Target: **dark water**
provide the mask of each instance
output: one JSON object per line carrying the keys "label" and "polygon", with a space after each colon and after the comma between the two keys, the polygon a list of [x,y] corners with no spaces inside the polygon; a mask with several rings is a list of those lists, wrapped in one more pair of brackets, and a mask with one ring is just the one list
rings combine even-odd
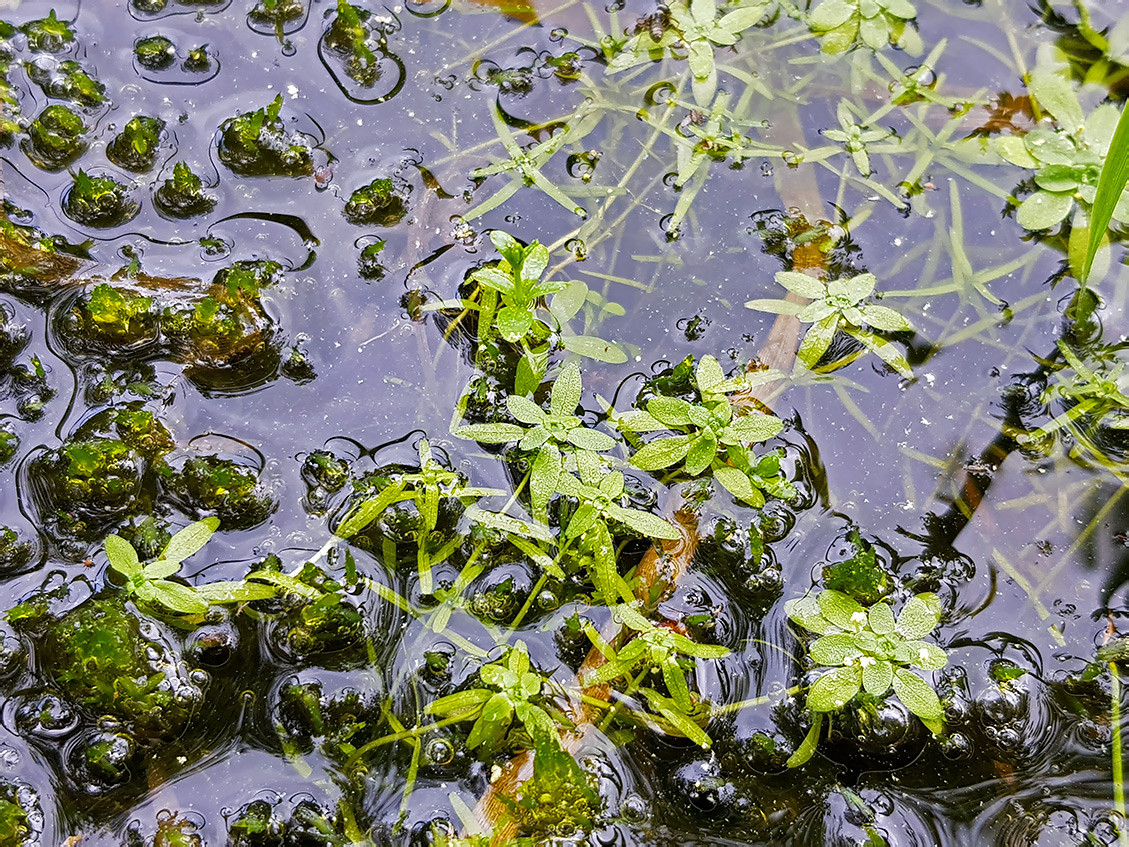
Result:
{"label": "dark water", "polygon": [[[4,423],[20,442],[0,471],[0,517],[26,546],[4,555],[3,608],[53,590],[45,617],[26,629],[5,623],[0,780],[32,812],[30,844],[264,844],[429,843],[432,821],[453,818],[452,793],[473,807],[491,773],[465,749],[466,724],[424,738],[411,796],[412,745],[386,743],[353,762],[342,752],[416,724],[426,703],[467,679],[507,630],[482,605],[510,590],[523,599],[539,578],[531,562],[502,560],[467,587],[444,629],[409,568],[389,569],[380,550],[356,548],[356,568],[414,603],[412,615],[358,585],[345,600],[360,616],[333,640],[307,640],[299,613],[242,608],[187,630],[128,610],[103,621],[111,630],[139,626],[174,701],[144,718],[78,702],[51,618],[76,628],[92,594],[110,598],[102,540],[112,530],[138,538],[147,515],[171,530],[217,512],[223,528],[181,572],[192,584],[243,577],[252,563],[275,553],[289,571],[327,542],[352,490],[327,484],[310,456],[331,453],[355,479],[390,462],[413,465],[423,435],[475,484],[513,490],[505,465],[476,445],[450,436],[452,412],[476,371],[423,303],[454,297],[467,272],[496,255],[485,233],[493,227],[552,246],[557,271],[621,306],[589,324],[629,353],[625,365],[583,361],[585,419],[596,422],[603,398],[626,410],[645,379],[691,356],[715,355],[727,371],[743,368],[764,346],[773,316],[743,308],[748,298],[781,296],[772,244],[788,205],[803,205],[852,222],[841,266],[871,273],[918,330],[909,347],[916,378],[904,381],[869,355],[821,382],[791,385],[771,405],[789,424],[777,440],[801,497],[756,511],[719,495],[702,510],[698,557],[661,610],[672,621],[708,613],[729,658],[698,664],[696,689],[718,707],[762,696],[770,700],[711,720],[712,750],[648,730],[597,736],[581,754],[604,803],[590,840],[603,844],[1115,844],[1109,675],[1082,676],[1124,612],[1129,518],[1123,494],[1124,444],[1106,445],[1100,462],[1077,436],[1022,450],[1009,436],[1063,411],[1038,401],[1076,283],[1061,281],[1062,244],[1035,241],[1001,211],[1024,171],[929,143],[927,132],[963,139],[990,118],[985,106],[894,111],[877,122],[935,156],[916,173],[913,153],[872,153],[873,183],[862,182],[845,155],[791,169],[776,151],[715,163],[674,239],[678,122],[692,117],[689,91],[668,120],[661,82],[679,79],[681,59],[608,76],[597,45],[655,10],[640,1],[618,10],[547,4],[537,26],[481,5],[372,6],[380,76],[370,88],[352,79],[323,40],[337,6],[313,0],[277,26],[256,19],[247,0],[193,4],[172,0],[155,13],[121,1],[54,5],[78,36],[57,53],[35,52],[21,33],[7,39],[11,85],[26,125],[51,104],[74,103],[57,81],[72,59],[105,86],[106,104],[77,106],[87,150],[72,163],[46,169],[22,129],[3,148],[3,187],[10,220],[85,246],[89,258],[63,272],[7,273],[2,301],[12,348],[0,386]],[[823,565],[852,557],[851,529],[872,544],[902,597],[936,590],[946,610],[937,638],[951,658],[933,678],[946,703],[947,740],[934,740],[901,706],[886,704],[869,727],[838,723],[808,766],[789,772],[780,763],[803,737],[802,701],[783,694],[803,676],[783,605],[812,587]],[[822,57],[802,25],[785,16],[715,54],[744,77],[722,74],[740,113],[732,128],[770,147],[820,149],[843,96],[877,109],[890,81],[880,65]],[[1020,73],[1062,37],[1023,2],[918,5],[924,50],[949,39],[936,67],[948,96],[971,104],[1023,93]],[[80,316],[95,287],[126,267],[113,286],[154,298],[158,309],[194,310],[220,271],[251,261],[279,263],[239,340],[213,349],[178,340],[172,325],[125,340],[98,335]],[[505,159],[489,111],[497,104],[525,146],[588,103],[602,123],[543,168],[588,213],[585,221],[529,184],[482,217],[472,213],[512,177],[468,178],[473,170]],[[134,454],[102,490],[67,488],[49,468],[60,446],[122,436],[105,410],[151,411],[175,443],[156,458]],[[298,176],[241,175],[220,157],[223,122],[267,106],[281,94],[281,124],[309,147],[309,168]],[[574,680],[562,627],[573,612],[608,619],[567,584],[537,598],[519,632],[536,664],[564,685]],[[63,212],[77,169],[127,182],[140,211],[115,227],[88,227]],[[217,201],[209,212],[181,221],[159,211],[153,198],[177,162],[187,162]],[[165,121],[152,167],[133,174],[108,159],[112,140],[136,113]],[[377,179],[390,179],[406,205],[402,216],[357,225],[343,214],[351,193]],[[1107,343],[1125,338],[1126,271],[1117,248],[1096,318]],[[255,483],[245,507],[188,479],[210,456]],[[157,34],[171,39],[177,54],[167,69],[138,65],[134,42]],[[672,512],[676,494],[637,470],[638,505]],[[296,682],[315,692],[343,738],[311,729]],[[228,834],[249,809],[275,820],[278,837]],[[121,747],[118,771],[94,774],[87,751],[98,742]],[[45,17],[53,4],[27,1],[1,12],[15,25]],[[1093,4],[1094,26],[1105,27],[1128,11],[1115,1]],[[740,544],[750,524],[769,542],[759,563]],[[383,240],[380,272],[360,273],[362,249]],[[888,46],[882,53],[902,69],[921,61]],[[185,69],[189,51],[204,44],[208,67]],[[897,188],[908,174],[923,188],[905,201]],[[439,584],[459,575],[450,562],[436,567]],[[46,92],[31,71],[56,81]]]}

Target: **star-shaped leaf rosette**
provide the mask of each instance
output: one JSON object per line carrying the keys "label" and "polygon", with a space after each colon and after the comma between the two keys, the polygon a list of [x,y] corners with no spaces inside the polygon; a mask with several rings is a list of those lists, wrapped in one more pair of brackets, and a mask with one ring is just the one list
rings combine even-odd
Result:
{"label": "star-shaped leaf rosette", "polygon": [[704,356],[697,365],[694,381],[701,399],[696,404],[677,397],[657,396],[647,402],[646,409],[624,413],[617,418],[618,429],[626,433],[673,432],[677,435],[658,438],[643,444],[632,457],[631,464],[640,469],[654,472],[681,465],[686,475],[696,477],[709,470],[718,483],[739,499],[757,508],[764,506],[766,494],[785,499],[795,498],[796,490],[781,473],[782,451],[774,450],[757,456],[750,445],[773,438],[783,430],[783,423],[779,418],[735,404],[729,395],[748,386],[742,379],[726,380],[718,361],[713,356]]}
{"label": "star-shaped leaf rosette", "polygon": [[811,302],[807,304],[790,299],[755,299],[747,302],[745,307],[777,314],[795,315],[802,322],[814,324],[804,336],[797,354],[798,361],[813,371],[829,349],[837,332],[843,331],[861,343],[863,347],[817,369],[822,372],[834,370],[852,362],[867,350],[872,351],[902,376],[909,378],[913,376],[911,367],[896,346],[873,331],[899,332],[912,330],[912,326],[901,314],[890,308],[865,302],[874,293],[877,280],[873,274],[865,273],[824,282],[807,274],[791,271],[782,271],[775,274],[775,280],[794,294]]}
{"label": "star-shaped leaf rosette", "polygon": [[793,767],[802,764],[814,753],[822,715],[843,708],[861,692],[883,700],[890,691],[935,734],[943,732],[943,710],[936,692],[914,669],[921,671],[939,670],[947,664],[947,655],[941,647],[922,640],[936,628],[941,616],[940,599],[933,593],[921,593],[910,599],[896,618],[889,604],[881,600],[866,608],[846,593],[824,589],[817,595],[809,594],[785,603],[786,614],[794,623],[822,637],[809,644],[808,656],[816,666],[830,668],[816,679],[807,692],[807,705],[816,718],[806,740],[788,762]]}

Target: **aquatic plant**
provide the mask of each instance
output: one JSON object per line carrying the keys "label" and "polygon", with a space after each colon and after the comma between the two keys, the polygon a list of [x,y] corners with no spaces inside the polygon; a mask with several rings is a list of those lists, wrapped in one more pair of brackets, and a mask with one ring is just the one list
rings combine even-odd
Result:
{"label": "aquatic plant", "polygon": [[338,0],[335,16],[323,35],[323,43],[331,52],[344,61],[347,75],[356,82],[367,87],[372,87],[379,81],[382,75],[380,60],[375,51],[382,46],[379,29],[371,25],[372,13],[345,0]]}
{"label": "aquatic plant", "polygon": [[187,219],[212,212],[217,202],[217,198],[205,190],[202,180],[185,162],[175,162],[172,176],[162,182],[154,194],[154,204],[162,214],[175,219]]}
{"label": "aquatic plant", "polygon": [[913,4],[907,0],[823,0],[811,11],[808,21],[811,30],[819,36],[823,51],[834,54],[843,53],[860,43],[874,50],[879,50],[889,44],[894,44],[913,55],[919,55],[924,48],[914,26],[917,13]]}
{"label": "aquatic plant", "polygon": [[[1096,198],[1103,159],[1108,155],[1119,120],[1118,107],[1109,103],[1100,105],[1087,116],[1070,84],[1064,77],[1050,69],[1039,67],[1032,72],[1029,88],[1042,107],[1056,119],[1057,127],[1038,126],[1022,136],[1002,135],[994,139],[994,145],[1003,158],[1015,165],[1035,171],[1033,178],[1036,189],[1017,206],[1016,221],[1027,230],[1049,230],[1070,217],[1077,204],[1087,211]],[[1108,212],[1115,221],[1129,222],[1129,190],[1124,189],[1110,196],[1118,198]]]}
{"label": "aquatic plant", "polygon": [[376,178],[370,183],[355,190],[348,199],[343,211],[344,218],[354,225],[375,225],[387,227],[394,226],[407,215],[407,187],[399,184],[392,178]]}
{"label": "aquatic plant", "polygon": [[793,622],[821,637],[808,646],[807,655],[816,667],[831,668],[819,675],[807,691],[806,704],[814,717],[808,736],[787,763],[796,768],[810,759],[818,742],[822,715],[842,709],[862,691],[874,698],[884,699],[890,691],[935,734],[943,732],[943,712],[937,693],[913,669],[929,671],[942,669],[948,662],[946,651],[936,645],[922,640],[936,628],[941,616],[940,600],[935,595],[927,593],[915,595],[904,605],[896,619],[889,604],[880,600],[866,608],[848,594],[826,588],[817,594],[809,594],[785,604],[786,613]]}
{"label": "aquatic plant", "polygon": [[77,223],[97,228],[108,228],[121,225],[136,216],[140,207],[133,197],[131,187],[111,176],[92,176],[80,169],[73,177],[72,184],[63,198],[63,212]]}
{"label": "aquatic plant", "polygon": [[673,431],[676,435],[651,440],[637,449],[631,459],[632,465],[646,471],[660,471],[680,464],[687,476],[696,477],[709,470],[714,479],[737,498],[757,508],[765,504],[765,493],[785,499],[795,497],[795,490],[780,473],[780,453],[775,452],[757,457],[747,445],[771,439],[782,431],[784,423],[774,416],[736,405],[728,395],[747,387],[743,380],[726,380],[719,363],[713,356],[704,356],[694,372],[693,383],[700,399],[693,403],[677,397],[659,396],[647,401],[645,409],[622,414],[616,419],[617,428],[626,433]]}
{"label": "aquatic plant", "polygon": [[77,61],[69,60],[49,64],[35,62],[25,63],[25,69],[29,78],[41,88],[46,96],[71,101],[80,106],[91,109],[104,105],[107,101],[105,86]]}
{"label": "aquatic plant", "polygon": [[905,358],[893,344],[872,331],[905,332],[913,330],[908,321],[894,309],[864,302],[874,294],[877,281],[873,274],[865,273],[847,278],[833,279],[825,283],[808,274],[782,270],[775,275],[775,280],[800,299],[757,299],[746,302],[746,307],[786,315],[794,315],[801,321],[814,324],[805,335],[796,355],[797,360],[810,370],[832,370],[854,361],[860,353],[851,353],[842,359],[820,366],[837,332],[841,330],[860,342],[864,348],[873,352],[902,376],[913,377],[913,372]]}
{"label": "aquatic plant", "polygon": [[153,71],[169,69],[176,61],[176,46],[168,37],[160,35],[155,35],[142,38],[136,41],[134,45],[134,55],[137,62],[142,68]]}
{"label": "aquatic plant", "polygon": [[75,33],[69,21],[59,21],[53,8],[45,18],[29,21],[21,26],[20,30],[27,38],[29,49],[35,52],[59,53],[75,42]]}
{"label": "aquatic plant", "polygon": [[267,107],[235,116],[224,121],[220,127],[219,160],[236,174],[248,176],[286,176],[295,177],[311,175],[314,171],[311,149],[305,137],[297,133],[287,134],[280,116],[283,101],[280,94]]}
{"label": "aquatic plant", "polygon": [[127,170],[140,173],[151,170],[156,160],[161,136],[165,128],[165,122],[160,118],[144,115],[135,115],[125,125],[120,133],[115,136],[107,146],[106,153],[111,162]]}
{"label": "aquatic plant", "polygon": [[69,107],[61,104],[53,104],[46,107],[34,120],[28,130],[28,142],[24,149],[36,165],[47,170],[61,170],[75,161],[85,153],[88,145],[85,136],[88,129],[83,119]]}

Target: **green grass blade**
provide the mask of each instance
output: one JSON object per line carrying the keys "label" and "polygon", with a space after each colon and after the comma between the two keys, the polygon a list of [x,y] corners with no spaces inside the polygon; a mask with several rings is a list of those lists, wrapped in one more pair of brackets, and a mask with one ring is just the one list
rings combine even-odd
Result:
{"label": "green grass blade", "polygon": [[1118,201],[1129,180],[1129,108],[1124,108],[1110,144],[1100,175],[1096,193],[1092,208],[1088,242],[1080,279],[1084,285],[1087,281],[1095,256],[1105,234]]}

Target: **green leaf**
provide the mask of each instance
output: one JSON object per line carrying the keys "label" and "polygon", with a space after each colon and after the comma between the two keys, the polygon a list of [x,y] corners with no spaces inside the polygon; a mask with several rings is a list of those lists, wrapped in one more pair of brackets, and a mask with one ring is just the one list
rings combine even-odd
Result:
{"label": "green leaf", "polygon": [[498,745],[509,728],[513,715],[513,706],[506,694],[496,693],[483,706],[482,711],[467,738],[467,747],[473,750],[485,745],[488,749]]}
{"label": "green leaf", "polygon": [[322,592],[315,588],[304,583],[292,576],[276,571],[264,569],[250,573],[246,579],[264,582],[276,585],[285,592],[309,599],[316,599],[322,596]]}
{"label": "green leaf", "polygon": [[1028,152],[1022,136],[1007,135],[995,137],[992,143],[997,152],[1008,162],[1023,168],[1033,170],[1039,168],[1039,162]]}
{"label": "green leaf", "polygon": [[506,305],[496,314],[496,321],[498,329],[503,338],[512,343],[518,342],[529,332],[533,325],[534,317],[532,312],[519,306]]}
{"label": "green leaf", "polygon": [[725,381],[725,376],[717,359],[711,355],[705,355],[700,360],[696,370],[696,383],[703,394]]}
{"label": "green leaf", "polygon": [[825,0],[814,9],[808,19],[809,27],[814,31],[826,31],[836,28],[848,21],[856,12],[856,7],[843,0]]}
{"label": "green leaf", "polygon": [[509,411],[517,420],[529,425],[535,425],[541,423],[547,416],[543,409],[533,401],[525,397],[516,395],[511,395],[505,399]]}
{"label": "green leaf", "polygon": [[1053,192],[1073,191],[1079,187],[1080,169],[1071,165],[1049,165],[1039,170],[1035,175],[1034,180],[1038,187]]}
{"label": "green leaf", "polygon": [[458,715],[468,716],[472,714],[477,714],[485,702],[494,696],[494,692],[485,689],[478,688],[453,693],[440,698],[428,704],[424,711],[428,714],[442,717]]}
{"label": "green leaf", "polygon": [[786,763],[786,767],[791,768],[799,767],[809,761],[817,749],[823,717],[822,713],[815,713],[812,717],[812,724],[802,743],[795,750]]}
{"label": "green leaf", "polygon": [[573,362],[564,367],[554,382],[550,395],[550,412],[556,416],[570,416],[574,414],[580,402],[582,394],[582,381],[580,369]]}
{"label": "green leaf", "polygon": [[906,659],[902,660],[901,655],[897,657],[899,661],[927,671],[940,670],[948,664],[948,657],[944,650],[936,645],[918,640],[905,642],[899,646],[899,655],[904,647]]}
{"label": "green leaf", "polygon": [[1030,75],[1028,86],[1029,92],[1034,96],[1040,107],[1054,116],[1060,127],[1072,134],[1084,126],[1084,119],[1082,107],[1071,83],[1066,76],[1045,67],[1037,67]]}
{"label": "green leaf", "polygon": [[404,493],[405,484],[401,482],[395,482],[387,487],[374,497],[353,505],[349,510],[345,517],[334,531],[335,535],[344,539],[348,539],[369,525],[391,505],[409,497]]}
{"label": "green leaf", "polygon": [[838,328],[839,318],[837,314],[833,314],[812,325],[804,337],[797,354],[797,359],[810,370],[814,368],[829,348]]}
{"label": "green leaf", "polygon": [[679,398],[660,396],[647,401],[647,413],[655,419],[670,427],[688,426],[692,424],[691,411],[692,407],[690,403]]}
{"label": "green leaf", "polygon": [[197,586],[196,594],[210,604],[222,605],[243,603],[275,597],[278,593],[277,588],[271,585],[241,581],[219,581]]}
{"label": "green leaf", "polygon": [[661,667],[663,678],[671,697],[675,704],[682,713],[688,713],[692,707],[692,703],[688,686],[684,673],[674,656],[670,656],[661,663]]}
{"label": "green leaf", "polygon": [[692,476],[696,476],[710,466],[718,451],[718,444],[716,438],[710,430],[703,430],[701,434],[691,442],[685,460],[685,472]]}
{"label": "green leaf", "polygon": [[711,740],[704,730],[683,713],[672,707],[674,705],[673,701],[648,688],[643,688],[642,691],[647,698],[649,705],[658,712],[679,732],[687,738],[704,749],[708,749],[712,744]]}
{"label": "green leaf", "polygon": [[157,559],[143,567],[142,572],[143,577],[150,580],[161,579],[168,577],[176,573],[180,570],[181,564],[179,561],[172,561],[164,559]]}
{"label": "green leaf", "polygon": [[217,517],[209,517],[190,524],[174,534],[162,552],[161,558],[179,564],[202,548],[217,530],[221,520]]}
{"label": "green leaf", "polygon": [[822,635],[836,632],[838,628],[822,615],[817,598],[810,593],[800,598],[790,600],[785,603],[785,612],[790,619],[800,626],[812,632]]}
{"label": "green leaf", "polygon": [[1041,163],[1047,165],[1051,164],[1074,165],[1078,154],[1076,146],[1066,134],[1048,129],[1039,128],[1027,133],[1023,138],[1026,151]]}
{"label": "green leaf", "polygon": [[875,305],[868,304],[860,306],[860,310],[867,325],[875,329],[894,332],[911,330],[912,326],[907,319],[893,309]]}
{"label": "green leaf", "polygon": [[935,594],[919,594],[908,601],[897,618],[896,629],[897,633],[907,640],[913,640],[922,638],[932,632],[939,622],[940,618],[940,606]]}
{"label": "green leaf", "polygon": [[889,661],[881,660],[871,660],[862,667],[862,677],[863,687],[866,693],[879,698],[887,692],[892,684],[894,667]]}
{"label": "green leaf", "polygon": [[807,696],[807,705],[814,712],[829,712],[843,707],[858,693],[862,685],[860,668],[856,666],[835,668],[819,677],[811,687]]}
{"label": "green leaf", "polygon": [[893,681],[893,687],[896,694],[909,710],[923,720],[940,720],[943,716],[943,711],[938,696],[931,686],[915,674],[902,668],[894,670]]}
{"label": "green leaf", "polygon": [[669,438],[659,438],[644,445],[631,457],[631,464],[642,470],[653,471],[673,466],[682,460],[690,449],[691,439],[687,436],[678,436]]}
{"label": "green leaf", "polygon": [[609,515],[644,536],[653,539],[678,540],[681,536],[678,530],[667,521],[649,513],[638,510],[624,508],[614,504],[609,504],[607,511]]}
{"label": "green leaf", "polygon": [[797,315],[804,310],[805,306],[803,304],[787,300],[777,299],[756,299],[745,302],[745,307],[752,309],[776,314]]}
{"label": "green leaf", "polygon": [[669,633],[669,640],[680,654],[696,658],[709,659],[717,659],[729,655],[729,649],[723,645],[702,643],[694,641],[686,636],[679,633]]}
{"label": "green leaf", "polygon": [[563,289],[551,298],[549,304],[549,311],[562,325],[569,322],[580,311],[587,299],[589,290],[587,285],[580,281],[572,281]]}
{"label": "green leaf", "polygon": [[593,336],[578,335],[576,336],[562,336],[561,343],[568,351],[602,362],[610,364],[624,364],[627,360],[627,354],[615,344]]}
{"label": "green leaf", "polygon": [[727,432],[732,434],[737,440],[744,442],[762,442],[779,434],[783,428],[783,422],[775,416],[753,411],[755,412],[747,412],[736,418],[728,425]]}
{"label": "green leaf", "polygon": [[105,540],[104,544],[107,557],[110,567],[127,578],[131,578],[141,574],[142,570],[137,553],[131,544],[116,534],[110,534]]}
{"label": "green leaf", "polygon": [[755,487],[747,474],[743,471],[731,466],[725,465],[716,467],[713,471],[714,478],[730,493],[738,499],[758,509],[765,504],[764,495]]}
{"label": "green leaf", "polygon": [[459,427],[454,434],[458,437],[476,441],[483,444],[502,444],[520,440],[525,433],[525,429],[517,425],[499,422],[495,423],[475,424]]}
{"label": "green leaf", "polygon": [[1129,180],[1129,109],[1124,106],[1102,167],[1092,208],[1085,257],[1079,279],[1084,283],[1088,280],[1093,262],[1111,219],[1123,196]]}
{"label": "green leaf", "polygon": [[617,442],[608,435],[600,431],[584,427],[577,427],[567,432],[567,441],[580,449],[592,451],[607,451],[616,446]]}
{"label": "green leaf", "polygon": [[861,653],[858,640],[853,634],[839,633],[824,636],[818,639],[810,645],[808,653],[811,659],[818,665],[833,667],[842,665],[849,659],[857,658]]}
{"label": "green leaf", "polygon": [[816,278],[807,274],[793,271],[780,271],[775,274],[775,280],[793,293],[810,300],[822,299],[827,293],[826,286]]}
{"label": "green leaf", "polygon": [[493,512],[472,506],[467,509],[467,517],[477,523],[503,532],[544,541],[552,541],[552,535],[548,528],[536,522],[521,520],[502,513]]}
{"label": "green leaf", "polygon": [[503,293],[509,293],[513,291],[514,285],[512,278],[508,275],[501,272],[494,268],[485,268],[477,271],[471,276],[471,280],[477,283],[481,286]]}
{"label": "green leaf", "polygon": [[834,590],[824,590],[817,596],[817,601],[820,612],[824,618],[842,629],[852,632],[858,629],[868,621],[868,615],[865,609],[853,598],[842,592]]}
{"label": "green leaf", "polygon": [[868,624],[870,629],[875,633],[879,635],[888,635],[894,632],[895,626],[895,621],[891,608],[887,603],[881,602],[877,602],[870,606],[868,612]]}
{"label": "green leaf", "polygon": [[194,588],[162,579],[150,582],[149,585],[153,592],[153,601],[159,603],[174,612],[182,614],[203,614],[207,613],[209,606],[208,602],[198,595]]}
{"label": "green leaf", "polygon": [[552,497],[556,493],[561,472],[561,455],[558,449],[552,444],[545,444],[538,452],[533,462],[530,478],[531,503],[537,515],[544,519],[543,511]]}

